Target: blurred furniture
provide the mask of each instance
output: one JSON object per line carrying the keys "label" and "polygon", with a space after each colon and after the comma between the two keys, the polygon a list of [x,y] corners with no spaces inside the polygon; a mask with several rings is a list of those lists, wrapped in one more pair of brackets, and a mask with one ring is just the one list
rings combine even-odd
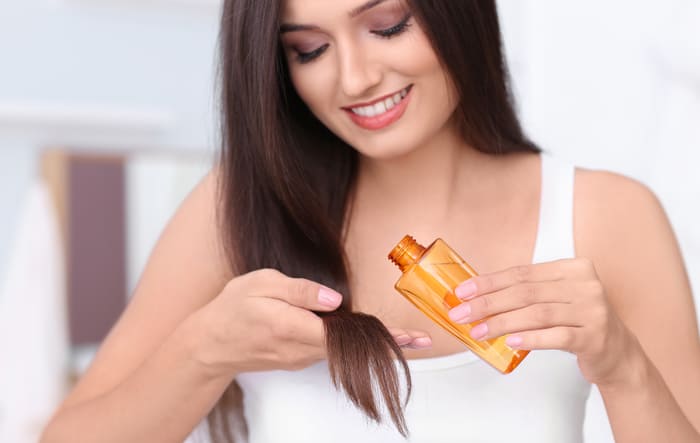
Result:
{"label": "blurred furniture", "polygon": [[66,266],[66,286],[70,340],[72,345],[99,344],[126,305],[126,262],[125,191],[124,156],[109,154],[100,155],[60,150],[45,151],[41,160],[43,176],[49,185],[59,221]]}
{"label": "blurred furniture", "polygon": [[202,153],[147,151],[110,152],[70,149],[46,149],[41,156],[41,175],[49,188],[60,228],[65,265],[66,300],[70,343],[73,350],[74,377],[84,370],[98,345],[106,335],[123,310],[154,244],[163,228],[185,196],[207,172],[212,162]]}

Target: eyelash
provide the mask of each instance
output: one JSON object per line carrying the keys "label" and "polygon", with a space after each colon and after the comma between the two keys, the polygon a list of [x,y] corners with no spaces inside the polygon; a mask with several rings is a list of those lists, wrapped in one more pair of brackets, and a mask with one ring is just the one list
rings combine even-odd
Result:
{"label": "eyelash", "polygon": [[408,29],[412,24],[408,23],[411,17],[411,14],[407,14],[401,22],[394,26],[390,28],[382,30],[376,31],[371,31],[375,34],[381,37],[386,38],[391,38],[399,35]]}
{"label": "eyelash", "polygon": [[[403,20],[393,27],[387,29],[375,31],[370,31],[374,34],[382,38],[389,39],[398,36],[407,30],[412,25],[409,22],[412,14],[408,14]],[[325,44],[315,50],[307,53],[298,52],[295,59],[301,64],[305,64],[311,62],[323,53],[328,48],[329,44]]]}

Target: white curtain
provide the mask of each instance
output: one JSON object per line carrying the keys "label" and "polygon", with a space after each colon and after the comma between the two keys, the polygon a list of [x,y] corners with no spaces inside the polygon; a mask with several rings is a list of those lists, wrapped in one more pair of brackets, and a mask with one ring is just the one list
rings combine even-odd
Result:
{"label": "white curtain", "polygon": [[128,289],[131,294],[158,238],[167,223],[187,195],[211,168],[213,162],[205,155],[167,155],[156,153],[137,153],[130,155],[126,163],[127,241],[127,262]]}
{"label": "white curtain", "polygon": [[0,401],[0,440],[4,443],[29,443],[37,441],[41,431],[52,413],[66,393],[69,369],[69,346],[67,332],[65,293],[64,258],[61,248],[59,228],[52,201],[45,185],[38,181],[29,190],[18,218],[19,222],[7,266],[0,292]]}

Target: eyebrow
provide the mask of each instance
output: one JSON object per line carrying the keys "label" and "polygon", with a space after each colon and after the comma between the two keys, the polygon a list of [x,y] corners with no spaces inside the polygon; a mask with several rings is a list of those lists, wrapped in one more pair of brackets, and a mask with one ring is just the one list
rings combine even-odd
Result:
{"label": "eyebrow", "polygon": [[367,11],[382,3],[387,0],[370,0],[362,5],[352,10],[348,14],[350,18],[354,18]]}
{"label": "eyebrow", "polygon": [[[369,1],[355,8],[348,13],[349,18],[354,18],[371,9],[386,1],[387,0],[369,0]],[[280,33],[285,33],[299,31],[314,30],[318,30],[319,27],[315,25],[309,25],[289,23],[285,23],[280,26]]]}

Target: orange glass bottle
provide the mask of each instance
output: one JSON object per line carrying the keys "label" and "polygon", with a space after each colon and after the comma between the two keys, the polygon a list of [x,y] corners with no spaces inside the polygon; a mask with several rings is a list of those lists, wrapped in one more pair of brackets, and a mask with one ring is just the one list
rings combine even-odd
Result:
{"label": "orange glass bottle", "polygon": [[505,336],[483,341],[473,340],[469,334],[473,326],[484,321],[482,320],[469,324],[457,324],[448,317],[448,311],[462,302],[454,293],[455,288],[462,282],[478,274],[453,250],[441,239],[437,239],[427,247],[418,244],[413,237],[406,235],[393,249],[388,256],[391,261],[397,265],[403,274],[395,284],[395,288],[413,304],[435,322],[466,344],[469,349],[496,369],[505,374],[512,372],[530,351],[511,349],[505,342]]}

